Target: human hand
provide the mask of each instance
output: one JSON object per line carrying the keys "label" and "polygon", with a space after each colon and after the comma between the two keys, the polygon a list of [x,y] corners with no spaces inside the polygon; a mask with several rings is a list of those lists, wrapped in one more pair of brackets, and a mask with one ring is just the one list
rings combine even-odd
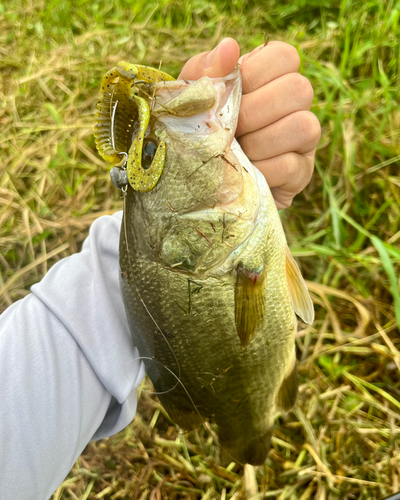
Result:
{"label": "human hand", "polygon": [[289,207],[295,195],[302,191],[309,182],[313,173],[315,152],[321,133],[319,121],[314,114],[309,111],[313,97],[313,90],[309,81],[297,72],[300,64],[300,59],[296,49],[285,42],[270,42],[265,46],[260,46],[239,59],[240,51],[237,41],[226,37],[213,51],[199,54],[190,59],[185,65],[179,78],[196,80],[203,76],[222,77],[230,73],[239,61],[242,78],[243,91],[236,136],[243,150],[255,166],[262,172],[266,179],[279,209]]}

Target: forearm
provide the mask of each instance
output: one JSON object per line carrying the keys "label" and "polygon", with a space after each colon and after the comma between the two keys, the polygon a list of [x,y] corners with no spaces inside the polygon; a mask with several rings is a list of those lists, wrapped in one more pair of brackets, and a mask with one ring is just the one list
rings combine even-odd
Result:
{"label": "forearm", "polygon": [[0,484],[3,500],[45,500],[51,495],[68,473],[74,462],[91,439],[105,437],[119,431],[131,421],[136,409],[136,388],[144,374],[138,353],[132,343],[119,290],[118,248],[120,216],[99,218],[93,225],[82,252],[67,258],[55,265],[41,282],[33,287],[33,293],[7,309],[0,318],[0,471]]}

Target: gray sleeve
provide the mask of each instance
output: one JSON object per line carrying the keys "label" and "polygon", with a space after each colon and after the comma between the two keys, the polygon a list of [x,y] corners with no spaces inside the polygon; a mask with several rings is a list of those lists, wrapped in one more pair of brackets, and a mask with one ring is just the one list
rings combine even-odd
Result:
{"label": "gray sleeve", "polygon": [[82,451],[90,440],[107,437],[118,432],[130,423],[135,413],[137,402],[136,389],[144,375],[144,367],[132,342],[120,293],[118,252],[121,212],[112,216],[101,217],[94,222],[81,252],[64,259],[51,268],[42,281],[32,287],[32,294],[10,306],[0,317],[0,490],[2,500],[47,500],[63,480]]}

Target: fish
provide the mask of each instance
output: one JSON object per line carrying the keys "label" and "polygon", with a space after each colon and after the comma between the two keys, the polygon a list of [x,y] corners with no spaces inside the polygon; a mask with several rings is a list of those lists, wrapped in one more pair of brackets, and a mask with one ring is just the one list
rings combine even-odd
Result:
{"label": "fish", "polygon": [[[106,81],[115,87],[105,99],[103,85],[99,108],[96,140],[101,154],[114,162],[114,168],[120,171],[118,186],[123,191],[124,207],[120,241],[120,283],[131,334],[158,396],[172,420],[183,429],[191,430],[210,420],[218,425],[221,456],[241,463],[262,464],[268,456],[276,413],[289,411],[295,405],[298,389],[295,344],[297,316],[310,325],[314,318],[313,304],[298,266],[290,252],[275,202],[264,177],[245,155],[235,137],[241,97],[241,79],[239,67],[223,79],[203,77],[196,81],[176,80],[160,72],[122,62],[109,73]],[[118,96],[123,108],[119,109],[114,94]]]}

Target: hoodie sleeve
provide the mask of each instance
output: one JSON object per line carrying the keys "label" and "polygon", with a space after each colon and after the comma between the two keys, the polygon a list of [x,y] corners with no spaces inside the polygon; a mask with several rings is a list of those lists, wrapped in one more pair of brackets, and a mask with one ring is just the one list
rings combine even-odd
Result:
{"label": "hoodie sleeve", "polygon": [[1,498],[5,500],[47,500],[63,480],[89,441],[110,436],[120,431],[130,423],[136,411],[137,401],[136,390],[144,375],[144,366],[131,339],[119,285],[119,263],[118,258],[119,236],[122,213],[101,217],[94,222],[81,252],[66,258],[54,265],[41,282],[33,286],[31,294],[9,307],[0,317],[0,482]]}

